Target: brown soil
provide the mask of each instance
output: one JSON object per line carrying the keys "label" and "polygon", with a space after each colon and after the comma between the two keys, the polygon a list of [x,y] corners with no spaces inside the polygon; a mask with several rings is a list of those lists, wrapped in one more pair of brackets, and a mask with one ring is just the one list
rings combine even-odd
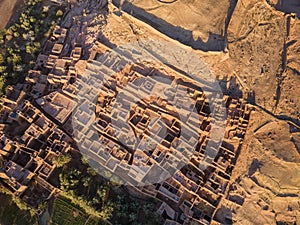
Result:
{"label": "brown soil", "polygon": [[207,0],[198,1],[192,0],[169,1],[147,0],[149,1],[138,0],[124,1],[116,0],[111,1],[117,6],[141,20],[149,24],[156,29],[172,38],[196,49],[200,49],[204,51],[219,51],[225,49],[225,43],[226,23],[228,11],[230,4],[230,0],[218,0],[211,4],[211,1]]}
{"label": "brown soil", "polygon": [[[252,114],[243,147],[232,177],[231,183],[236,185],[238,190],[244,198],[244,203],[240,206],[235,206],[233,220],[238,224],[275,224],[281,222],[300,221],[300,208],[299,204],[300,186],[300,102],[299,94],[300,80],[300,20],[285,14],[277,9],[287,12],[290,8],[278,7],[277,1],[239,0],[235,8],[228,27],[228,53],[223,51],[211,52],[196,51],[199,55],[212,69],[219,77],[224,78],[225,86],[230,84],[226,81],[235,79],[237,84],[235,88],[244,91],[254,91],[255,95],[254,104],[255,110]],[[141,39],[165,40],[170,41],[179,40],[176,31],[173,37],[166,32],[159,33],[156,24],[150,23],[149,19],[157,17],[172,25],[163,27],[167,32],[170,27],[180,27],[187,31],[192,32],[192,39],[196,40],[198,36],[205,43],[209,38],[209,33],[224,35],[225,20],[228,16],[229,1],[225,0],[212,3],[208,1],[176,1],[170,4],[162,3],[153,0],[149,1],[132,0],[131,2],[148,13],[148,25],[124,13],[120,13],[116,7],[110,5],[110,13],[107,19],[108,24],[104,29],[100,40],[108,45],[113,46],[135,41]],[[22,0],[0,0],[0,15],[8,15],[0,17],[0,25],[6,24],[14,10],[14,5]],[[293,6],[293,0],[284,2],[286,7]]]}
{"label": "brown soil", "polygon": [[[249,1],[239,0],[228,28],[228,38],[229,60],[235,75],[242,81],[243,89],[253,90],[255,94],[256,112],[252,113],[251,119],[246,137],[232,180],[238,187],[238,191],[245,196],[244,204],[237,209],[234,220],[237,224],[274,224],[281,222],[286,224],[300,221],[300,209],[298,204],[300,187],[299,173],[300,169],[299,139],[300,131],[299,127],[300,111],[300,101],[298,91],[300,83],[299,36],[300,20],[278,11],[272,2],[253,0]],[[284,8],[279,9],[286,12]],[[288,3],[293,1],[284,1]]]}
{"label": "brown soil", "polygon": [[0,16],[1,14],[0,21],[0,29],[6,28],[8,24],[10,20],[10,19],[14,17],[16,12],[17,12],[21,9],[23,4],[23,0],[0,0]]}

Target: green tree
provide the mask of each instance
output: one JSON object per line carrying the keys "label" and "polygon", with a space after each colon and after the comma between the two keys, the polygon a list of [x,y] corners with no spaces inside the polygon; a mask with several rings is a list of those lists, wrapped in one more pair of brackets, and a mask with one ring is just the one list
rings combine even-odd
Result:
{"label": "green tree", "polygon": [[64,155],[62,154],[54,158],[52,162],[54,163],[52,164],[58,167],[61,167],[65,165],[66,164],[68,164],[71,160],[71,156],[68,154]]}
{"label": "green tree", "polygon": [[17,32],[14,32],[13,36],[17,38],[21,35]]}
{"label": "green tree", "polygon": [[36,42],[33,42],[35,43],[26,46],[26,53],[33,55],[39,51],[40,49],[40,43]]}
{"label": "green tree", "polygon": [[38,210],[42,211],[42,212],[46,210],[48,206],[47,202],[45,200],[44,202],[40,202],[38,205]]}
{"label": "green tree", "polygon": [[83,177],[82,183],[83,181],[83,186],[86,187],[88,187],[90,183],[90,177],[85,177],[84,179]]}
{"label": "green tree", "polygon": [[87,171],[91,176],[96,176],[97,174],[97,173],[93,168],[89,167],[88,166]]}
{"label": "green tree", "polygon": [[0,55],[0,64],[4,63],[5,60],[3,55],[1,53]]}
{"label": "green tree", "polygon": [[31,23],[35,23],[36,21],[36,17],[35,19],[32,15],[29,20],[30,20]]}
{"label": "green tree", "polygon": [[4,66],[0,66],[0,74],[3,74],[6,70],[7,69],[6,66],[2,65]]}
{"label": "green tree", "polygon": [[6,85],[5,86],[6,80],[6,78],[4,78],[8,75],[6,73],[6,76],[4,75],[0,77],[0,95],[4,94],[4,90]]}
{"label": "green tree", "polygon": [[0,44],[4,44],[5,42],[6,37],[5,39],[6,30],[4,29],[2,30],[0,30]]}
{"label": "green tree", "polygon": [[63,15],[63,11],[62,10],[58,10],[56,13],[56,17],[61,17]]}
{"label": "green tree", "polygon": [[102,200],[106,200],[104,198],[106,197],[107,193],[107,188],[106,188],[102,186],[97,190],[97,194]]}
{"label": "green tree", "polygon": [[22,28],[26,31],[32,30],[31,29],[30,21],[27,19],[23,20],[23,21],[21,25],[21,29]]}
{"label": "green tree", "polygon": [[83,156],[82,155],[81,162],[86,165],[87,165],[89,161],[89,159],[87,157]]}
{"label": "green tree", "polygon": [[30,67],[34,67],[35,63],[35,61],[31,60],[29,63]]}
{"label": "green tree", "polygon": [[127,216],[129,217],[129,221],[133,223],[133,222],[137,220],[137,214],[134,212],[131,213]]}
{"label": "green tree", "polygon": [[99,213],[100,216],[105,220],[106,220],[110,219],[114,210],[114,206],[113,203],[109,202],[104,206],[103,206],[100,212]]}

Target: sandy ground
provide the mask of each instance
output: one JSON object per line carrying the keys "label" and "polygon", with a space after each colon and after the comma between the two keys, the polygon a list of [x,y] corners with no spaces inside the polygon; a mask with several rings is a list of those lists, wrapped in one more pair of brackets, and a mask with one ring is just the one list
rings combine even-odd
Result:
{"label": "sandy ground", "polygon": [[12,16],[22,4],[23,2],[23,0],[0,0],[0,29],[1,29],[5,28],[7,24],[11,18]]}
{"label": "sandy ground", "polygon": [[299,148],[300,130],[290,133],[290,127],[285,121],[276,119],[260,110],[257,110],[252,113],[246,137],[240,157],[233,174],[232,180],[237,179],[237,192],[244,196],[244,204],[237,209],[237,213],[233,217],[237,224],[274,224],[279,221],[284,222],[300,220],[300,207],[299,203],[300,180]]}
{"label": "sandy ground", "polygon": [[209,0],[198,1],[190,0],[173,1],[172,3],[162,3],[161,1],[153,0],[144,1],[140,0],[132,0],[123,2],[119,0],[112,0],[113,4],[127,12],[149,24],[156,29],[172,38],[177,40],[184,44],[192,47],[195,49],[200,49],[204,51],[219,51],[224,49],[225,22],[230,4],[230,0],[216,0],[213,5]]}
{"label": "sandy ground", "polygon": [[[207,41],[209,32],[215,33],[221,35],[222,35],[222,28],[224,31],[225,19],[227,15],[227,10],[229,6],[229,1],[220,0],[212,4],[208,1],[192,1],[188,0],[178,1],[171,4],[165,4],[160,2],[156,0],[145,1],[139,0],[133,0],[132,3],[150,13],[163,19],[169,23],[183,28],[194,32],[194,37],[200,36],[204,41]],[[215,7],[216,3],[219,7]]]}
{"label": "sandy ground", "polygon": [[[300,87],[300,44],[299,40],[300,20],[292,19],[288,22],[287,17],[266,2],[258,0],[239,0],[228,28],[228,53],[218,52],[214,53],[210,52],[205,53],[198,51],[199,55],[212,69],[217,75],[238,77],[245,89],[254,90],[256,97],[256,104],[265,110],[258,108],[252,113],[246,138],[231,180],[237,186],[237,190],[244,199],[244,204],[236,208],[233,218],[236,224],[276,224],[276,222],[300,221],[300,206],[299,202],[300,190],[300,129],[294,127],[283,119],[276,118],[279,114],[299,120],[300,110],[300,101],[298,87]],[[199,30],[193,34],[207,41],[209,32],[222,34],[221,30],[224,24],[224,19],[227,15],[228,1],[219,1],[219,5],[211,10],[209,17],[192,14],[196,12],[202,14],[209,5],[207,0],[203,1],[178,1],[168,6],[153,0],[146,1],[132,0],[132,2],[148,12],[149,18],[153,18],[153,14],[159,16],[171,24],[182,27],[186,30],[193,31]],[[148,38],[175,42],[175,38],[159,33],[150,22],[148,26],[135,18],[130,17],[125,13],[121,15],[111,13],[108,17],[107,21],[109,25],[104,28],[101,42],[109,42],[117,45]],[[13,12],[14,4],[23,0],[0,0],[0,26],[8,21]],[[276,75],[283,78],[281,86],[281,93],[278,97],[276,92],[278,84]],[[297,2],[297,0],[286,0],[283,4]],[[283,72],[281,63],[285,61],[286,67]],[[188,5],[193,5],[196,9],[187,9]],[[274,6],[279,1],[274,0]],[[283,59],[284,52],[287,59]],[[191,13],[183,12],[185,9]]]}

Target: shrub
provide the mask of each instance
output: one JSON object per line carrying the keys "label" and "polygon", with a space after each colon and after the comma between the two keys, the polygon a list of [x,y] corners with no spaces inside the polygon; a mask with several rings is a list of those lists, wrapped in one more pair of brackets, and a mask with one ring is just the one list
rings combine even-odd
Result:
{"label": "shrub", "polygon": [[63,15],[63,11],[62,10],[58,10],[56,13],[57,18],[58,17],[61,17]]}

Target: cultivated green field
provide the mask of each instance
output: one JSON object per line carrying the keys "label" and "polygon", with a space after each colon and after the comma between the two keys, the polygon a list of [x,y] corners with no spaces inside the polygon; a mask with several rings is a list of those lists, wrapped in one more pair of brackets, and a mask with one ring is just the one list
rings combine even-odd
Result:
{"label": "cultivated green field", "polygon": [[53,205],[53,208],[51,218],[50,225],[102,225],[106,224],[105,222],[100,220],[100,219],[90,216],[83,211],[80,207],[75,205],[69,200],[65,198],[60,196],[55,201]]}

